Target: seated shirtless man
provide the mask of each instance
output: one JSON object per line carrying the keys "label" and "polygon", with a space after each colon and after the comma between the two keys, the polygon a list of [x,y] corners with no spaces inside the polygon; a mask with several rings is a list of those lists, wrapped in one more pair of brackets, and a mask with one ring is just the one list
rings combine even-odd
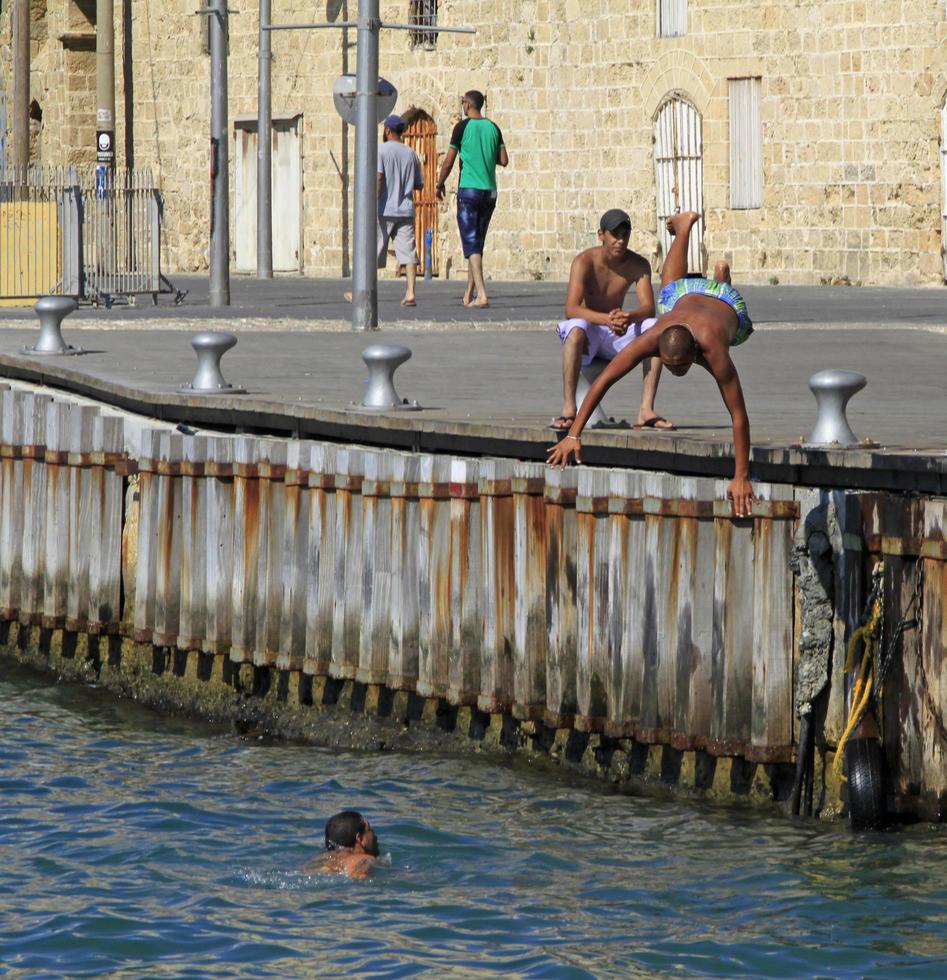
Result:
{"label": "seated shirtless man", "polygon": [[[576,415],[576,392],[580,368],[598,357],[610,361],[617,353],[654,323],[654,301],[651,283],[651,267],[647,260],[627,247],[631,229],[630,217],[621,209],[611,209],[602,216],[598,233],[600,244],[579,253],[572,262],[565,305],[566,320],[559,324],[558,332],[563,345],[563,405],[561,415],[552,422],[552,428],[562,431],[569,429]],[[654,412],[654,399],[660,374],[660,363],[644,360],[644,383],[636,428],[673,428],[672,424]],[[627,292],[634,284],[638,306],[629,312],[622,309]]]}
{"label": "seated shirtless man", "polygon": [[342,874],[354,879],[364,879],[370,877],[375,867],[379,853],[379,842],[368,820],[356,811],[343,811],[330,818],[325,826],[325,851],[317,856],[303,867],[302,872],[308,874],[316,872]]}
{"label": "seated shirtless man", "polygon": [[699,216],[695,211],[676,215],[668,220],[668,228],[675,237],[664,264],[658,307],[659,317],[655,325],[620,351],[593,384],[570,430],[557,445],[550,448],[547,463],[564,467],[574,453],[577,462],[581,462],[580,434],[590,415],[609,387],[647,357],[657,355],[674,375],[683,376],[695,362],[713,376],[732,419],[735,465],[734,475],[727,492],[735,517],[749,516],[753,494],[749,479],[750,428],[740,381],[729,352],[730,347],[743,343],[753,331],[745,301],[730,283],[730,270],[726,263],[717,263],[714,279],[686,278],[689,232]]}

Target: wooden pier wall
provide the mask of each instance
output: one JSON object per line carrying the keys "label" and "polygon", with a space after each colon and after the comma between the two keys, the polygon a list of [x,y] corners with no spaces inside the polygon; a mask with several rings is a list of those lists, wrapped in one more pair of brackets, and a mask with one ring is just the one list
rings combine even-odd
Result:
{"label": "wooden pier wall", "polygon": [[[244,664],[404,691],[524,722],[763,763],[788,763],[795,756],[794,683],[800,625],[792,558],[800,523],[824,492],[758,482],[752,520],[732,520],[722,481],[587,466],[558,472],[529,461],[460,458],[240,435],[186,435],[163,425],[17,386],[0,389],[0,619],[50,630],[110,635],[159,650],[196,651]],[[847,532],[837,588],[837,633],[825,734],[830,744],[843,728],[842,646],[860,611],[862,579],[876,557],[885,559],[886,619],[895,623],[918,588],[919,627],[901,634],[895,671],[886,690],[886,746],[901,809],[943,817],[947,791],[943,721],[947,700],[947,623],[941,611],[947,584],[944,499],[834,492],[856,514],[863,533]]]}

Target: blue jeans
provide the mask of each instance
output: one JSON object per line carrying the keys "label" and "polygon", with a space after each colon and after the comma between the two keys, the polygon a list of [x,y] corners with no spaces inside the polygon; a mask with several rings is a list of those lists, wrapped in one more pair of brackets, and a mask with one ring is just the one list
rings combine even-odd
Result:
{"label": "blue jeans", "polygon": [[486,235],[497,201],[497,191],[463,188],[457,191],[457,218],[464,257],[468,258],[473,254],[483,254]]}

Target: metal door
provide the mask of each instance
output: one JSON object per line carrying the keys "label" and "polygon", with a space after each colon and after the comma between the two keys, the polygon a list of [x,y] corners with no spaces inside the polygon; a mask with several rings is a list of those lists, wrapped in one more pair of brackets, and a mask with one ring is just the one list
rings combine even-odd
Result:
{"label": "metal door", "polygon": [[[666,228],[666,221],[669,216],[680,211],[694,211],[703,214],[702,189],[702,128],[700,114],[694,106],[679,95],[672,95],[660,107],[655,119],[654,152],[656,191],[657,231],[662,261],[670,249],[671,237]],[[704,272],[703,222],[694,226],[690,239],[687,268],[692,272]]]}
{"label": "metal door", "polygon": [[[300,134],[301,116],[273,118],[271,134],[273,269],[277,272],[301,272],[301,147]],[[257,124],[255,119],[245,119],[235,122],[235,266],[237,272],[255,272],[257,260]]]}
{"label": "metal door", "polygon": [[438,275],[439,268],[438,253],[438,212],[435,188],[438,166],[436,144],[437,128],[431,116],[419,109],[410,109],[404,116],[407,123],[403,138],[405,143],[416,151],[421,161],[424,184],[423,189],[415,195],[416,215],[415,231],[422,272],[425,268],[426,256],[426,234],[430,232],[430,266],[432,275]]}

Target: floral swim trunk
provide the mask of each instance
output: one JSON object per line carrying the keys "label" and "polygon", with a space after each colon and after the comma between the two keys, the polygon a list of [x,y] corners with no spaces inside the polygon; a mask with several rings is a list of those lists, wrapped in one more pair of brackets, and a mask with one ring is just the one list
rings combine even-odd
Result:
{"label": "floral swim trunk", "polygon": [[669,283],[662,288],[657,304],[659,314],[670,312],[678,301],[687,294],[705,295],[725,302],[733,308],[738,318],[738,328],[730,346],[739,345],[748,339],[753,330],[753,326],[749,316],[746,303],[742,296],[731,284],[700,277],[678,279]]}

